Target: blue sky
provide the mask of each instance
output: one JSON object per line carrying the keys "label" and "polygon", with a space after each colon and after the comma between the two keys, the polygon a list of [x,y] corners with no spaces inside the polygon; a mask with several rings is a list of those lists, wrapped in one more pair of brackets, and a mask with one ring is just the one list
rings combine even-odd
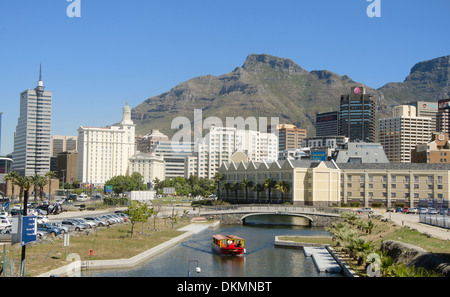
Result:
{"label": "blue sky", "polygon": [[369,18],[365,11],[371,3],[366,0],[237,0],[171,0],[163,1],[141,0],[81,0],[81,18],[69,18],[65,11],[71,3],[65,0],[16,0],[0,2],[0,112],[3,112],[1,153],[4,155],[13,151],[13,137],[19,114],[19,95],[23,90],[36,87],[39,66],[42,62],[43,78],[47,90],[53,91],[53,112],[52,135],[76,135],[79,125],[105,127],[121,120],[121,108],[127,102],[133,108],[146,99],[163,93],[180,83],[197,76],[209,74],[218,75],[231,72],[234,68],[243,64],[250,53],[264,53],[291,59],[308,71],[326,69],[341,75],[346,74],[356,81],[378,88],[389,82],[403,81],[415,63],[450,54],[449,25],[450,0],[381,0],[381,18]]}

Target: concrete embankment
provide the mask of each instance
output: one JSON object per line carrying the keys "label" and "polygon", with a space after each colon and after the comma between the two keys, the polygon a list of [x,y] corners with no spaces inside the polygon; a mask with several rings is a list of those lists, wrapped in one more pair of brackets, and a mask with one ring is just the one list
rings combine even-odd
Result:
{"label": "concrete embankment", "polygon": [[174,238],[146,251],[128,259],[97,260],[93,261],[78,261],[51,271],[44,273],[38,276],[39,277],[62,276],[73,275],[80,272],[81,269],[92,270],[123,269],[131,268],[143,262],[175,245],[184,241],[190,237],[206,229],[217,226],[220,222],[216,222],[211,224],[192,224],[179,229],[179,231],[184,231],[186,232]]}
{"label": "concrete embankment", "polygon": [[[275,236],[275,246],[283,247],[296,248],[304,249],[305,256],[312,255],[316,266],[319,271],[332,272],[339,272],[343,273],[347,277],[358,277],[358,275],[350,268],[348,264],[344,262],[334,250],[331,246],[323,244],[315,243],[301,242],[297,242],[286,240],[282,240],[279,238],[283,236]],[[315,255],[313,255],[313,251],[316,251]],[[321,250],[314,250],[319,249]]]}

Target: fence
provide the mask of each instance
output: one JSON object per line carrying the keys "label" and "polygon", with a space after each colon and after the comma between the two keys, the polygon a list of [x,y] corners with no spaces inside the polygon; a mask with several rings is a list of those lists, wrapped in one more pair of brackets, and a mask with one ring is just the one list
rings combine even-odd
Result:
{"label": "fence", "polygon": [[419,221],[422,223],[440,227],[450,229],[450,218],[449,201],[444,200],[440,199],[425,199],[419,201]]}

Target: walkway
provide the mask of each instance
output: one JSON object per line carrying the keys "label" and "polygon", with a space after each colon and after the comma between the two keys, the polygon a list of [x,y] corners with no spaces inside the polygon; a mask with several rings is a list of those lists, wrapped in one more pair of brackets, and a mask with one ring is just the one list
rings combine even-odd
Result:
{"label": "walkway", "polygon": [[417,230],[422,233],[426,233],[431,235],[431,236],[439,238],[445,240],[450,240],[450,229],[443,228],[422,223],[419,222],[419,214],[411,214],[397,213],[387,212],[381,209],[374,209],[374,215],[381,215],[384,217],[389,219],[395,223],[400,226],[406,226]]}

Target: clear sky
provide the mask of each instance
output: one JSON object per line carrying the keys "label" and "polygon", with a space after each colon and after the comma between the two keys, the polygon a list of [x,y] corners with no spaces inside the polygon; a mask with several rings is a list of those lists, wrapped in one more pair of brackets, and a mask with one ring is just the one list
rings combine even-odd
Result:
{"label": "clear sky", "polygon": [[388,82],[403,81],[415,63],[450,54],[449,19],[450,0],[381,0],[381,17],[370,18],[365,11],[372,2],[367,0],[226,0],[168,0],[164,1],[142,0],[79,0],[81,16],[70,18],[66,11],[72,0],[2,0],[0,5],[0,110],[3,114],[1,155],[5,155],[13,151],[13,138],[19,114],[19,93],[35,87],[38,79],[39,66],[42,62],[43,78],[46,89],[53,92],[52,135],[76,135],[80,125],[102,127],[121,121],[121,109],[126,101],[133,108],[149,97],[158,95],[191,78],[205,74],[219,75],[230,72],[242,64],[250,53],[264,53],[291,59],[308,71],[326,69],[378,89]]}

